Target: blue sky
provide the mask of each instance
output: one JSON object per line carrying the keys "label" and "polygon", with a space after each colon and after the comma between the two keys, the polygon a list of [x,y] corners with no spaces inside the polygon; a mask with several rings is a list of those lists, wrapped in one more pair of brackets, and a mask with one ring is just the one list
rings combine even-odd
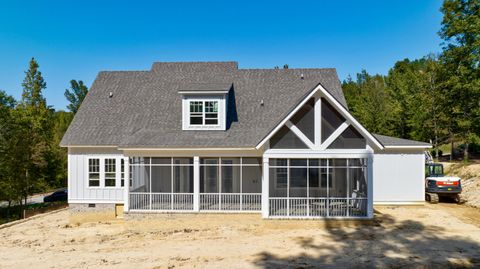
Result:
{"label": "blue sky", "polygon": [[442,17],[440,0],[338,1],[152,1],[0,1],[0,89],[19,99],[21,95],[21,83],[30,58],[36,58],[47,83],[45,94],[48,104],[63,110],[67,104],[63,94],[71,79],[80,79],[90,86],[100,70],[149,70],[153,61],[239,61],[239,68],[271,68],[288,63],[290,67],[336,67],[341,80],[364,69],[371,73],[386,74],[396,61],[406,58],[412,59],[439,52],[441,41],[437,34]]}

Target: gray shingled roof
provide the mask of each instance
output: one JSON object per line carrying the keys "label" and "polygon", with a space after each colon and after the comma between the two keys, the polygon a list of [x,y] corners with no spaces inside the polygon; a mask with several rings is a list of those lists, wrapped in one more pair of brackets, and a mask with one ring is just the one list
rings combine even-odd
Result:
{"label": "gray shingled roof", "polygon": [[430,147],[431,145],[432,144],[428,143],[417,141],[399,138],[381,135],[377,134],[373,134],[376,139],[385,146],[421,146]]}
{"label": "gray shingled roof", "polygon": [[[179,62],[165,63],[154,63],[150,71],[130,71],[100,72],[63,138],[61,142],[61,146],[113,146],[141,148],[146,147],[168,148],[173,147],[254,147],[307,95],[319,84],[331,93],[343,106],[347,106],[335,69],[239,69],[236,62]],[[226,131],[182,131],[182,96],[179,91],[204,89],[208,90],[210,85],[216,90],[230,88],[229,111]],[[259,105],[262,99],[265,105]]]}
{"label": "gray shingled roof", "polygon": [[229,82],[225,82],[227,83],[194,83],[186,85],[177,92],[182,93],[187,93],[185,92],[191,93],[212,92],[228,92],[231,88],[233,83]]}

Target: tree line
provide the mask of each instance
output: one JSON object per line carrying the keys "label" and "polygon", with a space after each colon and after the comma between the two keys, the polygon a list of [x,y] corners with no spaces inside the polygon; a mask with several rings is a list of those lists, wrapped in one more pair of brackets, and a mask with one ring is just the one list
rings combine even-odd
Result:
{"label": "tree line", "polygon": [[364,70],[357,74],[355,80],[350,77],[343,81],[343,89],[350,111],[368,130],[375,133],[423,141],[432,142],[437,157],[439,145],[449,144],[454,153],[454,143],[461,144],[463,159],[468,161],[471,145],[478,145],[480,141],[480,0],[445,0],[441,8],[443,15],[442,26],[438,34],[443,40],[441,52],[436,55],[432,54],[419,59],[412,60],[406,59],[396,62],[387,75],[371,74]]}
{"label": "tree line", "polygon": [[65,96],[70,103],[68,106],[69,112],[63,111],[56,111],[48,105],[43,93],[47,85],[40,71],[37,62],[33,57],[29,63],[22,85],[23,92],[20,100],[16,100],[5,92],[0,90],[0,201],[7,201],[9,208],[13,203],[26,204],[29,195],[51,189],[66,186],[67,174],[67,150],[59,146],[60,141],[88,91],[82,81],[71,80],[69,89],[65,90]]}

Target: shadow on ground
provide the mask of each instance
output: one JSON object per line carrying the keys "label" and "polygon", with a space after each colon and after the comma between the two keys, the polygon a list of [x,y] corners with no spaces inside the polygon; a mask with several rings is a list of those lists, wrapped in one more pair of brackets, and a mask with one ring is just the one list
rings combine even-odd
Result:
{"label": "shadow on ground", "polygon": [[327,222],[326,226],[327,238],[320,239],[300,237],[294,238],[294,242],[304,249],[303,253],[290,256],[285,255],[277,256],[269,252],[263,252],[258,254],[254,264],[261,268],[394,268],[480,268],[480,247],[479,243],[469,239],[467,234],[463,234],[462,237],[446,236],[444,228],[437,226],[427,226],[417,221],[412,220],[398,221],[391,216],[376,212],[374,222],[370,225],[363,225],[356,227],[339,227],[333,222]]}

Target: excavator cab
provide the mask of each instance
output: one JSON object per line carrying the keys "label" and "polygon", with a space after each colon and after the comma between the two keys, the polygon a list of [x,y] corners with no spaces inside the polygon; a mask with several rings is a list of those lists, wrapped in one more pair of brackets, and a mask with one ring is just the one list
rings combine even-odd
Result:
{"label": "excavator cab", "polygon": [[425,169],[425,199],[431,203],[438,203],[440,197],[450,197],[455,199],[459,203],[463,203],[464,201],[460,195],[462,191],[461,180],[459,177],[449,176],[445,176],[444,173],[443,165],[439,163],[435,163],[427,163]]}

